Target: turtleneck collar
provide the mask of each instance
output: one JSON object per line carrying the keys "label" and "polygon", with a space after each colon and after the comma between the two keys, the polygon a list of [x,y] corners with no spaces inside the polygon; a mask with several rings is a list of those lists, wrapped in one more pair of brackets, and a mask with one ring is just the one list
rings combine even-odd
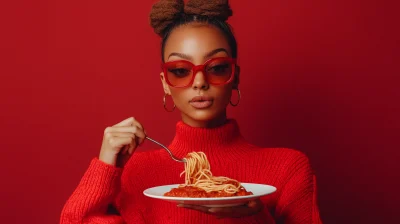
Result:
{"label": "turtleneck collar", "polygon": [[186,155],[188,152],[197,151],[201,151],[205,153],[215,153],[217,150],[221,152],[232,147],[232,144],[238,144],[238,140],[242,140],[244,142],[242,139],[237,122],[231,119],[228,119],[225,124],[214,128],[206,128],[192,127],[188,125],[181,121],[178,122],[176,126],[176,134],[172,142],[169,147],[173,152],[182,157]]}

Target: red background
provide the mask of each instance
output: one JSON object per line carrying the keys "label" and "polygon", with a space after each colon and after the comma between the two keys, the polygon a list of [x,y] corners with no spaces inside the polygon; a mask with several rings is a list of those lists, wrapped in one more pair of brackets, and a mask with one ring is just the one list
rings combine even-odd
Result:
{"label": "red background", "polygon": [[[242,100],[238,108],[229,109],[229,115],[237,119],[246,138],[261,146],[285,146],[301,150],[309,156],[318,178],[321,215],[325,223],[392,223],[398,220],[398,174],[400,118],[399,94],[399,28],[398,7],[388,1],[313,1],[309,0],[287,1],[247,1],[231,0],[234,16],[230,21],[236,33],[239,44],[239,62],[242,68],[241,84]],[[1,200],[0,207],[1,223],[57,223],[63,204],[76,186],[91,158],[98,155],[104,128],[132,115],[144,124],[149,135],[165,143],[172,139],[179,114],[164,112],[162,105],[163,94],[159,77],[159,40],[148,25],[148,15],[153,1],[74,1],[0,1],[0,33],[1,60],[0,73],[1,127],[0,132]],[[142,150],[156,147],[147,142]]]}

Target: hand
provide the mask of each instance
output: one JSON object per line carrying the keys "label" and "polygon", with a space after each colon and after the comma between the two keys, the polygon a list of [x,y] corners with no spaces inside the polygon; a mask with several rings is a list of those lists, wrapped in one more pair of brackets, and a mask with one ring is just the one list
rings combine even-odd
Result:
{"label": "hand", "polygon": [[104,132],[103,142],[100,151],[99,160],[111,165],[123,167],[129,159],[137,147],[138,145],[142,144],[145,139],[146,135],[142,125],[136,120],[132,117],[131,117],[111,127],[107,127]]}
{"label": "hand", "polygon": [[182,204],[178,204],[178,207],[181,207],[199,211],[217,216],[217,218],[237,218],[254,215],[261,211],[263,208],[263,204],[260,199],[253,201],[241,206],[229,207],[215,207],[211,208],[203,206],[197,205]]}

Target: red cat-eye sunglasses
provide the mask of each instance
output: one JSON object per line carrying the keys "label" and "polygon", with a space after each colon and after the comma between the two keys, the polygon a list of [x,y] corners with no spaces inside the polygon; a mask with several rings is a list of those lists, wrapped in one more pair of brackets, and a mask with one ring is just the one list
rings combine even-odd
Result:
{"label": "red cat-eye sunglasses", "polygon": [[212,85],[223,85],[229,83],[233,80],[236,68],[236,59],[231,58],[227,57],[219,57],[207,60],[204,64],[200,65],[195,65],[189,61],[184,60],[180,60],[167,62],[162,64],[162,68],[166,82],[172,87],[183,88],[187,87],[192,85],[196,75],[200,71],[202,72],[207,82]]}

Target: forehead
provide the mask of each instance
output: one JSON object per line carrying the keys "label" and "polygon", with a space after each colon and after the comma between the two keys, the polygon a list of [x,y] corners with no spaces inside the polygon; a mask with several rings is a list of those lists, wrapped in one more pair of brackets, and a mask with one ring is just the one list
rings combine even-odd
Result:
{"label": "forehead", "polygon": [[214,50],[219,48],[223,48],[227,50],[231,57],[231,50],[229,46],[228,42],[223,33],[217,28],[211,25],[203,24],[190,24],[186,25],[183,25],[174,29],[171,33],[165,45],[164,56],[167,61],[169,54],[174,53],[180,53],[189,55],[195,59],[202,58],[210,52]]}

